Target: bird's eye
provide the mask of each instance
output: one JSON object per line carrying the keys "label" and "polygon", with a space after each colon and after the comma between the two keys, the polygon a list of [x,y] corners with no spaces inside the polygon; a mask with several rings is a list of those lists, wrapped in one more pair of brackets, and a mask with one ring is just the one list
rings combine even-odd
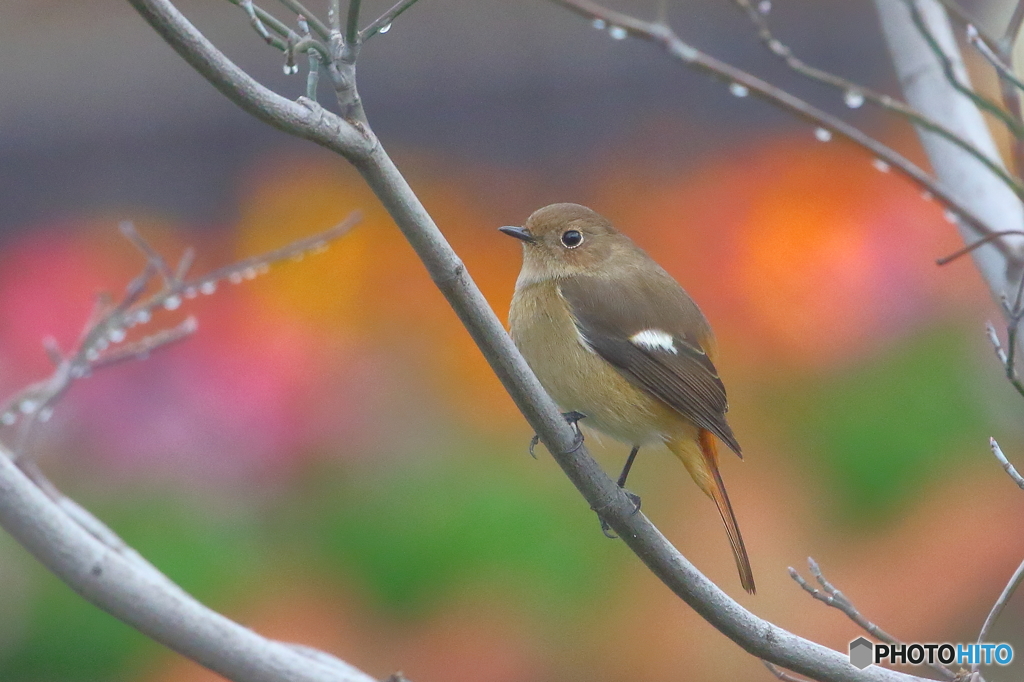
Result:
{"label": "bird's eye", "polygon": [[564,246],[571,249],[579,246],[583,241],[583,236],[578,230],[568,230],[562,234],[561,241]]}

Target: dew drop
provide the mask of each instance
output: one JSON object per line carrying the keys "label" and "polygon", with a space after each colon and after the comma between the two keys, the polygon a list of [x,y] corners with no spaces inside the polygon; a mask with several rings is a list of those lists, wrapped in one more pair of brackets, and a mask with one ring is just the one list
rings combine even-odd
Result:
{"label": "dew drop", "polygon": [[105,338],[101,338],[96,341],[95,345],[97,350],[102,351],[106,349],[109,345],[109,341]]}
{"label": "dew drop", "polygon": [[24,399],[19,403],[18,408],[23,414],[31,414],[37,410],[39,406],[38,401],[31,399]]}
{"label": "dew drop", "polygon": [[311,247],[310,253],[314,255],[321,254],[328,250],[328,244],[325,242],[319,242]]}
{"label": "dew drop", "polygon": [[148,323],[151,319],[151,312],[147,309],[143,309],[138,311],[135,315],[135,322],[139,324],[144,324]]}
{"label": "dew drop", "polygon": [[390,22],[380,28],[379,31],[380,34],[384,34],[388,33],[391,30],[392,26],[392,22],[391,24]]}
{"label": "dew drop", "polygon": [[253,267],[248,267],[242,272],[244,279],[249,280],[255,279],[257,275],[257,270]]}
{"label": "dew drop", "polygon": [[771,0],[761,0],[758,4],[758,10],[762,15],[766,15],[770,13],[772,6]]}
{"label": "dew drop", "polygon": [[921,193],[921,197],[924,201],[929,202],[933,201],[934,197],[930,191],[925,190]]}
{"label": "dew drop", "polygon": [[197,289],[193,287],[186,288],[183,293],[185,299],[193,299],[197,297],[198,293]]}
{"label": "dew drop", "polygon": [[298,64],[288,64],[286,63],[283,67],[283,71],[285,75],[292,75],[298,73]]}
{"label": "dew drop", "polygon": [[291,256],[291,260],[295,261],[296,262],[301,262],[304,258],[305,254],[301,251],[296,253]]}
{"label": "dew drop", "polygon": [[7,411],[0,418],[0,423],[7,425],[12,425],[17,420],[17,416],[12,412]]}
{"label": "dew drop", "polygon": [[610,37],[616,40],[621,40],[625,39],[629,35],[625,28],[618,26],[611,26],[608,30]]}
{"label": "dew drop", "polygon": [[958,219],[958,214],[951,209],[946,209],[943,214],[946,221],[950,223],[956,223]]}
{"label": "dew drop", "polygon": [[110,341],[116,344],[122,342],[126,337],[126,333],[124,329],[118,328],[113,328],[108,331],[108,337]]}
{"label": "dew drop", "polygon": [[824,142],[829,142],[832,138],[832,132],[825,128],[817,127],[814,132],[815,138],[819,141]]}
{"label": "dew drop", "polygon": [[262,263],[258,266],[257,270],[259,275],[267,274],[270,270],[270,265],[266,263]]}
{"label": "dew drop", "polygon": [[242,282],[242,276],[239,272],[234,272],[229,275],[229,281],[233,284],[237,284]]}
{"label": "dew drop", "polygon": [[90,348],[86,353],[86,357],[87,361],[92,362],[98,359],[101,353],[95,348]]}
{"label": "dew drop", "polygon": [[200,284],[200,292],[205,295],[213,294],[216,290],[217,286],[215,281],[208,281]]}
{"label": "dew drop", "polygon": [[44,423],[50,420],[53,414],[54,408],[48,406],[39,411],[38,417],[38,421]]}
{"label": "dew drop", "polygon": [[734,96],[740,98],[746,97],[750,93],[747,87],[739,83],[730,83],[729,89],[730,93]]}
{"label": "dew drop", "polygon": [[876,158],[871,161],[873,166],[876,170],[884,173],[889,172],[891,167],[888,163],[881,159]]}
{"label": "dew drop", "polygon": [[592,27],[597,30],[604,30],[607,25],[605,21],[599,18],[595,18],[592,23]]}
{"label": "dew drop", "polygon": [[864,94],[858,90],[852,89],[846,91],[844,95],[844,102],[848,108],[855,109],[860,107],[864,104],[865,100]]}
{"label": "dew drop", "polygon": [[173,295],[166,298],[163,303],[163,307],[167,310],[171,311],[176,309],[180,307],[182,300],[180,296],[176,295]]}

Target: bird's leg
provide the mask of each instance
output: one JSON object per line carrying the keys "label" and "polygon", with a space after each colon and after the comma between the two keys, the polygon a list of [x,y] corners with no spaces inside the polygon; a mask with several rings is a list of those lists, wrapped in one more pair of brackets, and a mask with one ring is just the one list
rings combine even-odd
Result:
{"label": "bird's leg", "polygon": [[[627,478],[633,464],[640,448],[638,445],[633,447],[628,457],[621,473],[617,481],[617,485],[622,489],[624,493],[633,503],[635,507],[633,513],[634,514],[640,510],[641,504],[641,498],[637,495],[629,491],[624,489]],[[605,520],[601,519],[602,532],[608,537],[614,539],[617,537],[611,532],[610,528]]]}
{"label": "bird's leg", "polygon": [[[577,411],[562,412],[562,416],[569,425],[573,428],[575,435],[573,450],[577,449],[583,441],[583,436],[578,423],[582,419],[587,415]],[[531,439],[529,447],[529,452],[532,458],[536,459],[535,448],[539,441],[539,437],[536,433]]]}

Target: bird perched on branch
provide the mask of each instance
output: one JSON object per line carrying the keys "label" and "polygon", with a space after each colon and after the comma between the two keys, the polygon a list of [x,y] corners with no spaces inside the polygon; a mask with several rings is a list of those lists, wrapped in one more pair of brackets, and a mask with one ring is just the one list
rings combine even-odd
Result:
{"label": "bird perched on branch", "polygon": [[511,305],[510,324],[512,338],[546,390],[575,419],[585,414],[586,424],[633,447],[618,483],[623,487],[639,447],[662,442],[681,460],[695,482],[716,503],[726,528],[744,590],[754,594],[755,585],[746,549],[718,468],[717,438],[742,457],[740,446],[724,416],[728,408],[725,390],[714,364],[716,353],[714,337],[705,316],[681,286],[643,251],[599,214],[579,204],[552,204],[533,213],[522,227],[501,227],[502,232],[523,241],[523,263]]}

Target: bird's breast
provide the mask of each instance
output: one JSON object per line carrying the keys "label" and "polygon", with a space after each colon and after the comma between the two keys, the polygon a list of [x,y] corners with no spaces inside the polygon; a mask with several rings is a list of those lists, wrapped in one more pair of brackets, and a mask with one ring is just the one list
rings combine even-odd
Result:
{"label": "bird's breast", "polygon": [[555,280],[517,288],[510,311],[510,332],[515,343],[547,392],[566,411],[576,410],[588,416],[583,425],[594,428],[630,445],[639,445],[659,441],[679,428],[679,416],[661,401],[629,382],[610,364],[584,345],[565,301],[559,292]]}

